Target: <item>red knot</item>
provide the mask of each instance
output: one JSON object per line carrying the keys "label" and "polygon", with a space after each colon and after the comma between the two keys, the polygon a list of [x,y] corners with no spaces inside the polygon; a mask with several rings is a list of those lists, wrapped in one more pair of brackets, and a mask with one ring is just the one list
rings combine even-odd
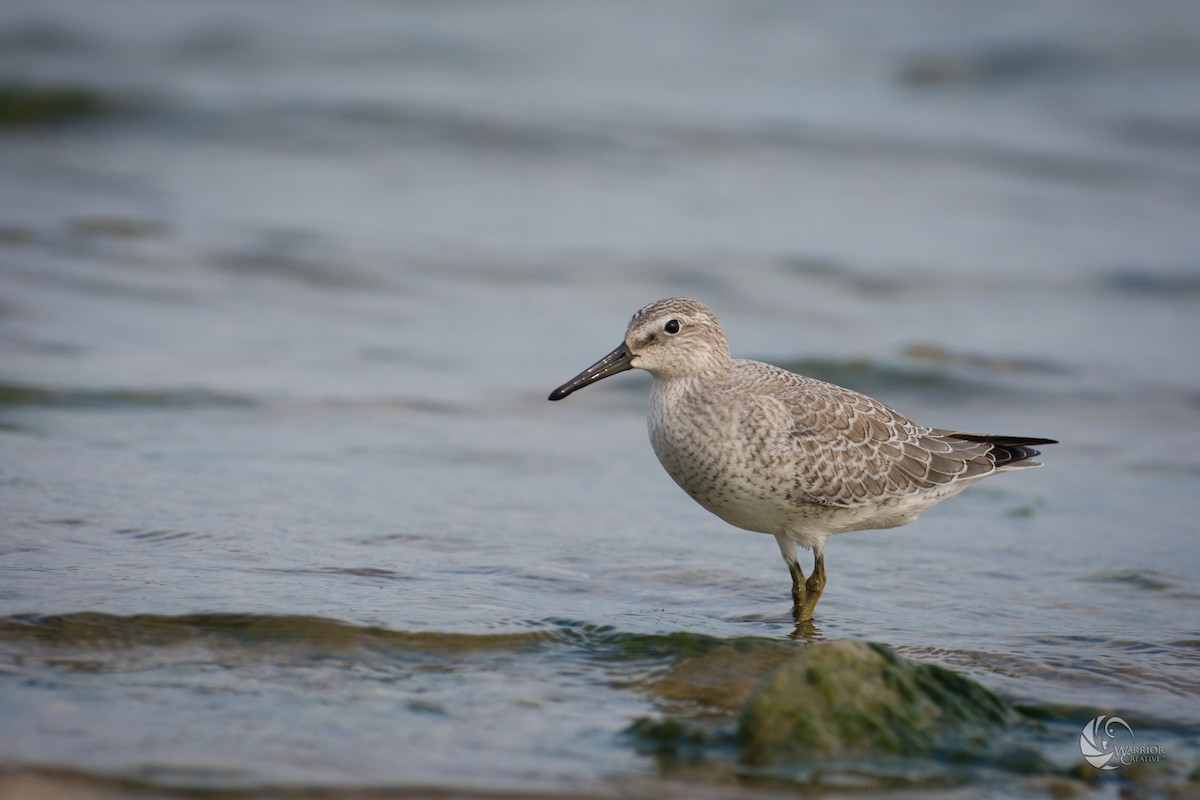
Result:
{"label": "red knot", "polygon": [[[596,381],[635,367],[653,376],[648,419],[649,437],[658,459],[670,476],[701,506],[736,527],[774,535],[792,578],[793,613],[798,621],[808,621],[825,585],[824,548],[830,534],[855,530],[889,528],[907,524],[929,508],[983,478],[1001,471],[1038,466],[1036,445],[1057,443],[1052,439],[968,433],[922,426],[866,395],[761,362],[731,358],[723,329],[708,306],[688,298],[666,298],[647,305],[632,316],[621,345],[550,394],[552,402]],[[814,551],[813,569],[807,580],[797,558],[798,546]]]}

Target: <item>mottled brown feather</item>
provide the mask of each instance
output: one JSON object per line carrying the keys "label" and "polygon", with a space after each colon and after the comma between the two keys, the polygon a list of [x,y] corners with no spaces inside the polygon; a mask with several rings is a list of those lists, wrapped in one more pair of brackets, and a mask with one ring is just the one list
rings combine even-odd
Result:
{"label": "mottled brown feather", "polygon": [[786,462],[795,472],[796,485],[801,488],[796,500],[824,505],[851,507],[922,492],[959,481],[978,479],[1002,467],[1016,466],[1037,452],[1022,442],[1042,443],[1047,440],[1017,439],[967,434],[921,426],[896,411],[859,392],[756,362],[735,361],[733,380],[743,392],[754,394],[758,386],[766,396],[780,402],[791,415],[790,439],[795,455]]}

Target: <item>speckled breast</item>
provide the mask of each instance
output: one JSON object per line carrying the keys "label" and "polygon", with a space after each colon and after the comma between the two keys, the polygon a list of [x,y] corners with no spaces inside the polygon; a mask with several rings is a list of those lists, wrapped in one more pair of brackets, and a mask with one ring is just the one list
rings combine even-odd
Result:
{"label": "speckled breast", "polygon": [[737,423],[730,410],[717,403],[691,402],[684,413],[678,405],[696,399],[683,395],[674,397],[664,393],[656,398],[653,393],[648,421],[649,437],[656,456],[672,479],[703,507],[732,525],[753,531],[775,533],[782,531],[789,511],[788,488],[769,467],[769,463],[747,451],[745,439],[730,434]]}

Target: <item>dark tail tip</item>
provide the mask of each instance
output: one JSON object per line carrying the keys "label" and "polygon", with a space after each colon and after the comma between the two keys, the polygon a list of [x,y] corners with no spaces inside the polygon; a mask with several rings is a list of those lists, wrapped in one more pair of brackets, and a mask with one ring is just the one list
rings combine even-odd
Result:
{"label": "dark tail tip", "polygon": [[993,461],[996,468],[1007,466],[1038,466],[1032,459],[1041,453],[1035,446],[1058,444],[1057,440],[1034,437],[1020,437],[986,434],[956,433],[950,434],[955,438],[967,441],[990,444],[992,448],[987,455]]}
{"label": "dark tail tip", "polygon": [[1057,440],[1045,438],[1007,436],[988,434],[976,434],[957,432],[949,434],[956,438],[968,441],[987,443],[1003,447],[1013,447],[1058,444]]}

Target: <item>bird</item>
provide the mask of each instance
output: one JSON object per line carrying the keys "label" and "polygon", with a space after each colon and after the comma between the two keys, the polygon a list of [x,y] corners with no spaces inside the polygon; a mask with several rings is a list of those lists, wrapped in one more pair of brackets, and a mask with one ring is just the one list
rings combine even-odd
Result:
{"label": "bird", "polygon": [[[547,399],[558,402],[583,387],[630,369],[646,370],[653,378],[648,411],[648,436],[657,458],[669,476],[701,506],[735,527],[773,535],[792,578],[792,614],[797,623],[809,621],[826,584],[824,555],[827,538],[838,532],[896,527],[910,523],[928,509],[982,479],[1001,472],[1039,466],[1037,446],[1059,443],[1054,439],[971,433],[923,426],[865,394],[758,361],[732,358],[723,328],[711,308],[692,298],[670,297],[650,303],[633,314],[620,345],[552,392]],[[799,561],[798,548],[813,551],[813,568],[807,578]]]}

